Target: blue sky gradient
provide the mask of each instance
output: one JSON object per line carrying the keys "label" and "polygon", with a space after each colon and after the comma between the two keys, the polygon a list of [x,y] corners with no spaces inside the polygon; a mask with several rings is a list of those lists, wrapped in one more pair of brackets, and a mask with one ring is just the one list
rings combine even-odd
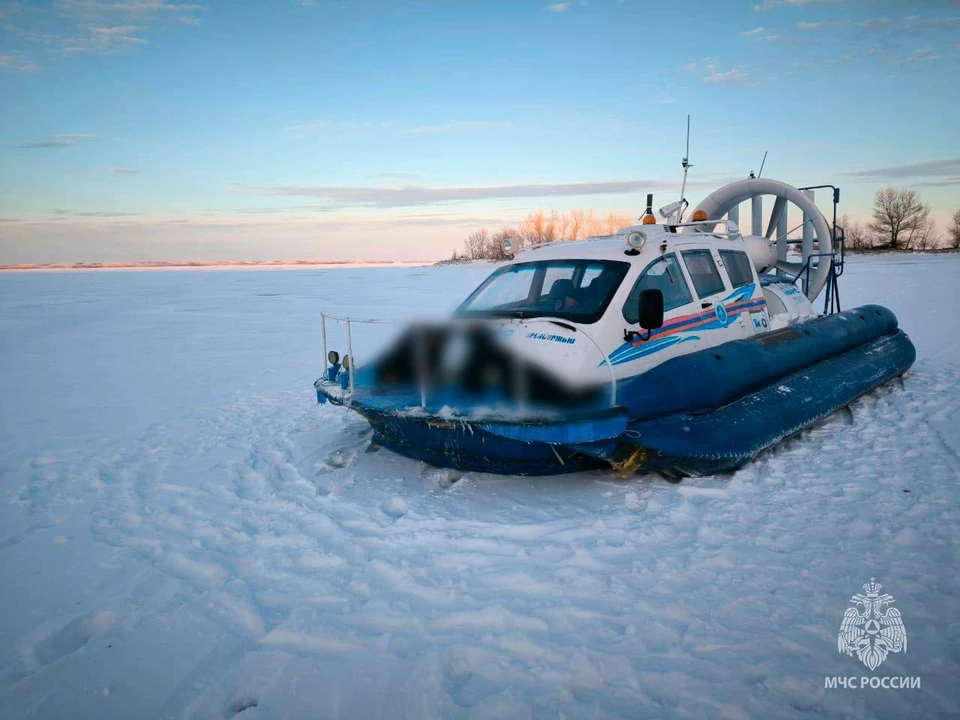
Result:
{"label": "blue sky gradient", "polygon": [[932,205],[941,230],[960,202],[960,4],[952,1],[770,0],[747,2],[433,2],[227,1],[189,4],[144,0],[57,0],[0,4],[0,262],[235,259],[427,259],[447,256],[472,228],[514,223],[535,208],[639,214],[648,189],[664,204],[678,194],[686,115],[693,115],[691,200],[758,167],[764,151],[770,151],[764,175],[799,185],[832,182],[843,187],[843,212],[865,219],[875,190],[886,185],[913,187]]}

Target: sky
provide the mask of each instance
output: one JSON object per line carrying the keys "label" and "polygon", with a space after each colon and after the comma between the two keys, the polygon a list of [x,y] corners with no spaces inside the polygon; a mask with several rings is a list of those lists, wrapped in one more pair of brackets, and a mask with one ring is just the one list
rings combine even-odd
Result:
{"label": "sky", "polygon": [[447,257],[473,229],[515,224],[531,210],[585,208],[638,216],[650,191],[658,207],[678,198],[687,114],[691,115],[689,199],[694,203],[723,183],[757,170],[768,151],[763,174],[798,186],[831,183],[842,188],[841,212],[866,220],[875,190],[888,185],[916,189],[931,207],[941,233],[960,202],[960,1],[788,0],[641,2],[637,0],[509,1],[223,0],[187,4],[152,0],[40,0],[0,3],[0,263],[184,260],[427,260]]}

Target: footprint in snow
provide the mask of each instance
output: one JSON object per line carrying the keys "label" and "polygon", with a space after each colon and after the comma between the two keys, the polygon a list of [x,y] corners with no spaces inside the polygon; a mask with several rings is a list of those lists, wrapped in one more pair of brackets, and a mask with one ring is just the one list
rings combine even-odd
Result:
{"label": "footprint in snow", "polygon": [[249,709],[258,707],[259,703],[259,699],[252,697],[246,697],[235,701],[229,706],[228,711],[233,714],[240,714]]}
{"label": "footprint in snow", "polygon": [[438,468],[430,466],[426,466],[422,472],[422,477],[426,480],[437,485],[441,489],[446,490],[450,489],[464,477],[464,473],[457,470],[445,468]]}
{"label": "footprint in snow", "polygon": [[338,450],[333,452],[323,461],[317,462],[314,467],[317,475],[323,474],[344,468],[356,461],[357,453],[353,451]]}

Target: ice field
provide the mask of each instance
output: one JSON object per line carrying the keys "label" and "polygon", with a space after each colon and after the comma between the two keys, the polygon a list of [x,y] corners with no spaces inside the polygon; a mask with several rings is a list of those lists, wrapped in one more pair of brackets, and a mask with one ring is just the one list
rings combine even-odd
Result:
{"label": "ice field", "polygon": [[[317,405],[312,385],[322,368],[318,317],[320,309],[360,316],[400,317],[449,312],[490,270],[490,266],[308,270],[0,273],[0,718],[320,718],[957,717],[960,709],[960,255],[852,256],[840,286],[844,308],[873,301],[892,308],[918,348],[912,371],[729,476],[688,479],[678,484],[644,474],[625,481],[600,471],[550,478],[505,477],[436,469],[371,447],[368,424],[342,408]],[[875,672],[837,650],[837,635],[849,598],[873,577],[896,599],[908,636],[907,653],[891,654]],[[916,689],[825,689],[825,676],[921,677]],[[387,339],[381,328],[356,334],[358,361]]]}

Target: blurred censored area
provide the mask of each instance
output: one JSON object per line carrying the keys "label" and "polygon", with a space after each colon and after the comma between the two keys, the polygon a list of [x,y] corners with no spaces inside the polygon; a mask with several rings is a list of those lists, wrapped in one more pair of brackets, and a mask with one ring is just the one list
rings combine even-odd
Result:
{"label": "blurred censored area", "polygon": [[413,324],[372,366],[374,384],[381,389],[423,387],[429,393],[444,390],[462,398],[466,404],[499,402],[524,403],[562,408],[595,406],[604,399],[609,388],[605,385],[571,383],[527,360],[510,347],[508,341],[515,331],[508,326],[495,326],[474,320],[456,319],[443,325]]}

